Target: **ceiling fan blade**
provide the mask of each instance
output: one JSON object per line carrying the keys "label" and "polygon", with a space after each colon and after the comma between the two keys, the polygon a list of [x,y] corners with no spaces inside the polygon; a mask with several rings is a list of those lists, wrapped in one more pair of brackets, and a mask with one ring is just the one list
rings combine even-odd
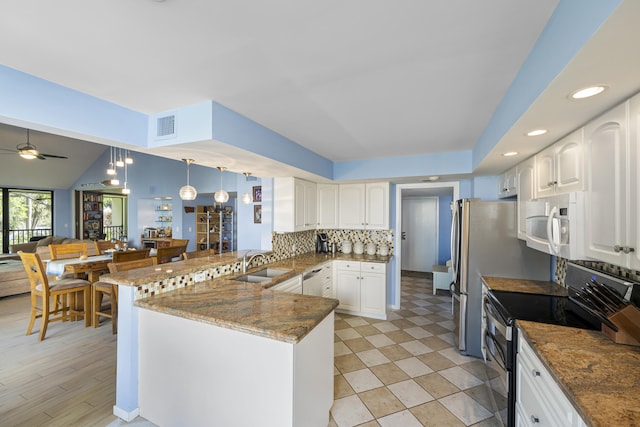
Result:
{"label": "ceiling fan blade", "polygon": [[68,159],[68,157],[64,156],[55,155],[51,154],[42,154],[41,152],[40,156],[48,157],[51,158]]}
{"label": "ceiling fan blade", "polygon": [[15,150],[0,148],[0,152],[1,151],[8,153],[16,153],[17,151]]}

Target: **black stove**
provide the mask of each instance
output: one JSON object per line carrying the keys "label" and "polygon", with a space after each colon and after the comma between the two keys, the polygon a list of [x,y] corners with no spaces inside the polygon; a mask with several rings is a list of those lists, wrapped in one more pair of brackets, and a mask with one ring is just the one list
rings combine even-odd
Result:
{"label": "black stove", "polygon": [[600,330],[600,321],[583,309],[566,296],[547,295],[491,290],[488,295],[503,321],[508,325],[513,325],[514,320],[525,320],[549,324],[573,327],[583,329]]}

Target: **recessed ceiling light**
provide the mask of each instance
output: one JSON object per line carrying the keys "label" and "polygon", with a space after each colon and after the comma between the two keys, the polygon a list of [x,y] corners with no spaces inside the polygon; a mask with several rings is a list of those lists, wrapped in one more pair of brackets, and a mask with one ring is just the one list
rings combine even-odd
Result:
{"label": "recessed ceiling light", "polygon": [[537,129],[531,131],[526,134],[528,136],[537,136],[542,135],[548,132],[546,129]]}
{"label": "recessed ceiling light", "polygon": [[509,152],[503,153],[503,156],[508,157],[515,156],[519,154],[518,152],[512,151],[514,152]]}
{"label": "recessed ceiling light", "polygon": [[571,99],[582,99],[597,95],[603,92],[608,87],[603,85],[595,86],[584,88],[572,93],[570,96]]}

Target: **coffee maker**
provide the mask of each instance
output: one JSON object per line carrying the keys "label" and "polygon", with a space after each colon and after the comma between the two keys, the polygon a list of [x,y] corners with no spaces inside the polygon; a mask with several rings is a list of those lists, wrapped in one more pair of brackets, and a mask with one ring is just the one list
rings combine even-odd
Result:
{"label": "coffee maker", "polygon": [[317,234],[316,247],[316,252],[319,253],[327,253],[328,251],[328,237],[326,233],[319,233]]}

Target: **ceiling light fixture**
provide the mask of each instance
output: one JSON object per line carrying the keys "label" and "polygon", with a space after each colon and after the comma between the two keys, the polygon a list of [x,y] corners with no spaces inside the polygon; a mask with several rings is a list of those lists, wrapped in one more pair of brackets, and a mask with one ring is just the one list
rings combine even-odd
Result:
{"label": "ceiling light fixture", "polygon": [[124,186],[122,190],[122,194],[127,195],[129,195],[131,191],[129,187],[128,186],[128,167],[127,163],[125,163],[124,168],[125,177],[124,180]]}
{"label": "ceiling light fixture", "polygon": [[530,136],[530,137],[542,135],[547,133],[549,131],[545,129],[537,129],[526,133],[526,136]]}
{"label": "ceiling light fixture", "polygon": [[[251,193],[252,192],[247,192],[242,195],[241,199],[244,204],[249,204],[253,202],[253,197]],[[242,173],[245,175],[245,180],[248,181],[248,179],[251,174],[252,173],[246,172]]]}
{"label": "ceiling light fixture", "polygon": [[518,152],[512,151],[513,152],[508,152],[501,154],[505,157],[508,157],[515,156],[519,154]]}
{"label": "ceiling light fixture", "polygon": [[108,165],[107,171],[107,175],[116,175],[116,171],[114,166],[114,162],[113,161],[114,157],[113,153],[114,149],[113,147],[110,147],[110,161]]}
{"label": "ceiling light fixture", "polygon": [[181,160],[187,164],[187,184],[181,187],[179,191],[180,198],[183,200],[190,200],[188,201],[194,200],[197,196],[197,191],[194,187],[189,184],[189,179],[190,177],[189,172],[189,168],[190,164],[196,162],[192,159],[183,159]]}
{"label": "ceiling light fixture", "polygon": [[606,90],[608,86],[602,85],[597,85],[595,86],[587,87],[574,92],[570,95],[570,99],[582,99],[594,96],[599,94]]}
{"label": "ceiling light fixture", "polygon": [[222,204],[227,202],[229,198],[229,194],[222,188],[222,176],[223,172],[228,168],[224,167],[220,167],[219,165],[218,169],[220,170],[220,190],[216,192],[215,191],[214,198],[215,202]]}
{"label": "ceiling light fixture", "polygon": [[122,149],[118,148],[118,158],[116,162],[116,167],[122,168],[125,164],[122,157]]}
{"label": "ceiling light fixture", "polygon": [[21,157],[29,160],[37,158],[39,154],[35,146],[31,145],[29,139],[29,129],[27,129],[27,143],[24,145],[17,145],[17,149]]}
{"label": "ceiling light fixture", "polygon": [[129,150],[127,150],[125,158],[125,164],[133,164],[133,159]]}

